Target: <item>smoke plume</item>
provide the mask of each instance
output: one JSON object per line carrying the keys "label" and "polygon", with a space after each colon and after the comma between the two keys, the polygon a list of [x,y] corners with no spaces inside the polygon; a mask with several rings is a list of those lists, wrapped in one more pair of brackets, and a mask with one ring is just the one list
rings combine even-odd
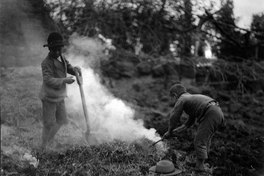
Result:
{"label": "smoke plume", "polygon": [[[43,59],[44,59],[46,55],[46,51],[43,47],[45,40],[46,42],[47,32],[44,27],[48,27],[44,25],[46,18],[41,11],[37,11],[33,9],[32,2],[23,0],[0,0],[0,20],[1,24],[0,31],[0,39],[1,37],[0,46],[0,55],[1,59],[0,63],[0,67],[28,66],[38,66]],[[37,6],[40,7],[40,5]]]}
{"label": "smoke plume", "polygon": [[[113,96],[101,82],[100,73],[100,59],[107,59],[103,52],[105,48],[103,44],[99,41],[94,39],[77,36],[76,35],[71,38],[71,44],[67,51],[68,51],[67,58],[73,66],[79,66],[82,68],[83,80],[83,87],[85,95],[89,117],[89,121],[93,137],[96,138],[97,143],[112,141],[112,140],[117,139],[124,141],[131,142],[137,139],[145,137],[153,141],[160,139],[160,138],[156,133],[156,129],[146,129],[143,125],[143,120],[134,120],[135,110],[126,102]],[[80,94],[77,83],[73,85],[68,86],[68,91],[69,101],[68,105],[72,111],[77,112],[83,116],[82,104]],[[79,125],[84,126],[85,121],[79,119]]]}

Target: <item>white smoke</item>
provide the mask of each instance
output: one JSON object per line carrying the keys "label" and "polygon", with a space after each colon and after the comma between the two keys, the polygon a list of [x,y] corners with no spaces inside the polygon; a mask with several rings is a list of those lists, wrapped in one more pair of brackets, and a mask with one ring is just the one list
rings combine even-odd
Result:
{"label": "white smoke", "polygon": [[[100,77],[100,60],[105,59],[105,55],[103,54],[105,47],[99,40],[77,36],[76,35],[71,38],[71,44],[68,50],[67,58],[73,66],[79,66],[82,68],[83,80],[83,86],[89,117],[89,121],[92,133],[93,136],[100,142],[108,142],[117,139],[124,141],[131,142],[137,139],[145,137],[153,141],[159,140],[160,138],[156,133],[156,129],[146,129],[143,124],[143,120],[134,120],[135,110],[128,103],[115,97],[108,91],[106,87],[101,84]],[[78,112],[84,117],[83,113],[80,92],[77,83],[73,85],[68,85],[68,91],[69,103],[70,107],[73,111]],[[80,124],[83,126],[84,120],[78,119]]]}

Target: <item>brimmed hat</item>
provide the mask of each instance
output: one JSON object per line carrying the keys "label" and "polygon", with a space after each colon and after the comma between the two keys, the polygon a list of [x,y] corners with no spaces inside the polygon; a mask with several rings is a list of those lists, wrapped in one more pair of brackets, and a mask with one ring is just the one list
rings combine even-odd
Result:
{"label": "brimmed hat", "polygon": [[182,172],[181,170],[175,168],[174,165],[171,161],[167,160],[162,160],[160,161],[156,164],[157,165],[151,167],[149,170],[150,173],[160,174],[164,176],[174,176]]}
{"label": "brimmed hat", "polygon": [[65,41],[64,43],[63,38],[61,34],[57,32],[54,32],[50,33],[47,40],[47,44],[44,44],[43,47],[48,47],[52,48],[53,47],[61,47],[65,45]]}

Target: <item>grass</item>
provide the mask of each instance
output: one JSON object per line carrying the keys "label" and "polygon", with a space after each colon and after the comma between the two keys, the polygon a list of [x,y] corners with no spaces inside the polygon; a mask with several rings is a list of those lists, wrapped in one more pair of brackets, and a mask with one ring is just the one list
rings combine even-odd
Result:
{"label": "grass", "polygon": [[[57,154],[52,153],[44,156],[40,156],[40,166],[38,169],[37,173],[41,174],[45,174],[49,172],[55,173],[61,175],[61,174],[86,175],[103,175],[107,176],[114,175],[144,175],[148,173],[148,170],[151,165],[153,165],[163,156],[159,154],[155,148],[148,148],[144,146],[152,144],[151,142],[143,139],[130,144],[120,141],[114,141],[109,143],[105,143],[97,146],[85,147],[75,147],[72,149],[70,149],[63,153]],[[51,166],[57,166],[55,167],[49,167]]]}
{"label": "grass", "polygon": [[[105,176],[116,175],[124,176],[129,175],[148,175],[148,169],[161,159],[170,159],[177,167],[183,171],[182,175],[188,175],[192,174],[191,169],[188,164],[194,161],[193,155],[192,136],[193,132],[190,130],[183,134],[179,134],[175,140],[169,140],[165,143],[171,148],[168,151],[161,148],[149,147],[152,142],[146,139],[139,139],[131,143],[116,140],[114,141],[94,146],[86,146],[82,144],[83,139],[80,130],[70,125],[63,127],[59,132],[56,139],[66,142],[63,150],[56,151],[52,151],[42,154],[37,151],[40,142],[41,130],[42,126],[41,121],[41,104],[38,95],[42,80],[40,68],[34,67],[22,67],[20,68],[10,68],[1,70],[1,85],[0,89],[1,103],[1,175],[49,175],[53,176],[58,175],[101,175]],[[220,175],[252,175],[257,175],[252,173],[263,167],[263,149],[263,132],[261,115],[263,111],[258,112],[251,108],[251,102],[255,102],[254,107],[262,109],[261,103],[263,99],[262,97],[249,97],[249,100],[243,96],[238,98],[241,106],[247,108],[241,109],[236,113],[229,112],[228,107],[223,107],[226,117],[228,120],[226,131],[216,134],[212,147],[209,161],[213,166],[217,166],[220,171]],[[39,166],[36,168],[20,160],[25,153],[30,153],[39,160]],[[156,121],[153,119],[147,123],[151,126]],[[259,123],[259,127],[252,123],[254,119]],[[237,123],[240,119],[244,121],[245,125]],[[77,115],[69,113],[70,118]],[[255,127],[247,131],[251,125]]]}
{"label": "grass", "polygon": [[[75,144],[69,145],[63,150],[57,151],[51,151],[47,153],[39,153],[37,149],[40,143],[41,130],[42,126],[41,121],[41,103],[38,96],[42,80],[40,68],[35,67],[23,67],[19,68],[10,68],[1,70],[1,88],[0,90],[1,100],[1,175],[94,175],[123,175],[147,175],[148,169],[158,161],[165,155],[164,151],[153,147],[149,147],[152,142],[146,139],[141,139],[132,143],[128,143],[120,141],[114,141],[93,146],[78,145],[78,139]],[[20,159],[26,153],[30,153],[39,160],[39,165],[37,169]],[[66,132],[70,133],[75,130],[65,127],[59,132],[60,137],[67,136]]]}

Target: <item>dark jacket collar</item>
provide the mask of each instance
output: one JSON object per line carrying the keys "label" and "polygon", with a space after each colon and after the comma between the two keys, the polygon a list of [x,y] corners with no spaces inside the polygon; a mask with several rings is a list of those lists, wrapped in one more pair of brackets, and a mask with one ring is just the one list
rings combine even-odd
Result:
{"label": "dark jacket collar", "polygon": [[49,59],[57,59],[59,57],[61,56],[59,56],[56,58],[54,56],[50,51],[48,55]]}

